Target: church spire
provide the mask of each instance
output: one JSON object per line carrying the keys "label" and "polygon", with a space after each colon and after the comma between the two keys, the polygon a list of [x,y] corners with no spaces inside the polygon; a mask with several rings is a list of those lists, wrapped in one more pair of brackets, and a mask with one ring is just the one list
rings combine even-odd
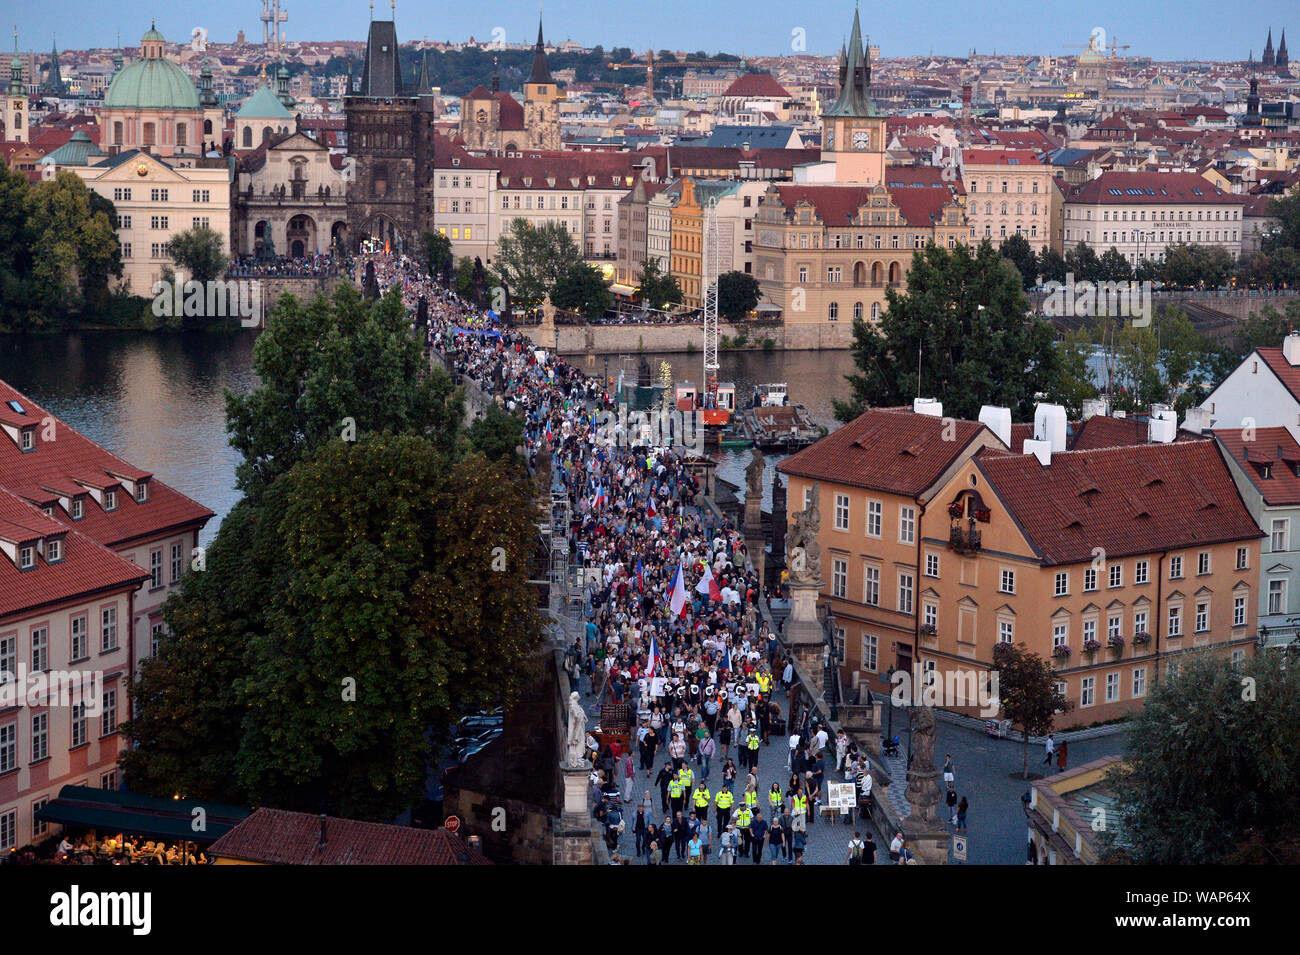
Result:
{"label": "church spire", "polygon": [[545,47],[541,20],[539,15],[539,23],[538,34],[533,63],[532,71],[527,82],[531,84],[539,84],[554,85],[554,81],[549,71],[545,53]]}
{"label": "church spire", "polygon": [[841,61],[841,87],[837,101],[824,113],[834,116],[855,116],[866,117],[878,115],[870,99],[870,62],[869,51],[863,40],[859,12],[855,9],[854,19],[846,53]]}
{"label": "church spire", "polygon": [[58,57],[56,38],[53,43],[49,68],[47,76],[47,81],[43,91],[53,96],[65,96],[67,89],[62,77]]}

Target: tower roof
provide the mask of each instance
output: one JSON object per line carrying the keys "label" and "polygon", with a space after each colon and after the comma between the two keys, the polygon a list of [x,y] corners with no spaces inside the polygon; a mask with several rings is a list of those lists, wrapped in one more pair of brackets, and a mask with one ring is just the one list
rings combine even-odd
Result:
{"label": "tower roof", "polygon": [[422,53],[421,66],[417,78],[415,86],[415,91],[417,96],[427,96],[432,95],[432,86],[426,49]]}
{"label": "tower roof", "polygon": [[236,114],[238,118],[250,119],[290,119],[293,115],[280,101],[268,86],[263,85],[244,104]]}
{"label": "tower roof", "polygon": [[371,21],[365,54],[360,88],[357,94],[364,97],[380,97],[403,96],[405,92],[400,72],[397,38],[394,21]]}
{"label": "tower roof", "polygon": [[539,17],[539,25],[538,34],[531,74],[527,82],[531,84],[544,84],[553,85],[554,81],[550,73],[546,59],[541,19]]}
{"label": "tower roof", "polygon": [[859,12],[855,9],[854,20],[842,71],[845,78],[836,102],[825,111],[824,115],[843,117],[866,117],[879,116],[870,98],[870,62],[869,51],[862,37]]}

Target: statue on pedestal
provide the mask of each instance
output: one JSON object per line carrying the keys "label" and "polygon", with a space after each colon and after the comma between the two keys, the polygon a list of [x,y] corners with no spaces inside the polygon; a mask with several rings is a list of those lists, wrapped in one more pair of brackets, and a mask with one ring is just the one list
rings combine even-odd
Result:
{"label": "statue on pedestal", "polygon": [[934,743],[936,720],[932,707],[921,705],[911,711],[910,758],[905,797],[912,810],[906,820],[906,828],[915,831],[942,828],[937,809],[941,796],[937,773],[934,767]]}
{"label": "statue on pedestal", "polygon": [[747,492],[746,499],[747,505],[752,500],[761,500],[763,479],[765,470],[765,459],[762,451],[756,445],[752,451],[751,461],[746,469]]}
{"label": "statue on pedestal", "polygon": [[566,765],[573,766],[582,766],[585,762],[584,758],[586,747],[586,715],[577,692],[571,692],[569,700],[569,712],[566,742]]}
{"label": "statue on pedestal", "polygon": [[815,483],[810,493],[808,507],[796,513],[794,526],[787,539],[787,548],[790,579],[792,583],[819,583],[821,579],[820,547],[818,541],[820,526],[819,495],[820,484]]}

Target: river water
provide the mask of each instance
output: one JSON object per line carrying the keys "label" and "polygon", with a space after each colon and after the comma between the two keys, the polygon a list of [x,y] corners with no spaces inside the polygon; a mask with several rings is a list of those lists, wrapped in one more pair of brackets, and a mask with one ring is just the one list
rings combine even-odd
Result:
{"label": "river water", "polygon": [[[239,457],[226,440],[223,390],[246,393],[257,383],[251,367],[254,332],[228,334],[73,333],[44,336],[0,336],[0,377],[87,437],[130,462],[146,470],[217,513],[201,534],[201,543],[211,542],[221,521],[238,499],[234,476]],[[719,356],[721,380],[735,383],[739,402],[747,403],[756,385],[786,381],[792,402],[802,403],[818,423],[835,428],[832,401],[849,393],[844,377],[853,367],[848,351],[806,352],[723,352]],[[660,361],[669,361],[676,379],[700,380],[702,357],[699,353],[644,354],[657,375]],[[719,475],[744,489],[749,450],[721,451]],[[641,356],[611,357],[607,367],[603,356],[587,366],[581,357],[573,359],[590,375],[616,374],[625,366],[633,376]],[[781,456],[769,456],[764,505],[770,508],[771,467]]]}

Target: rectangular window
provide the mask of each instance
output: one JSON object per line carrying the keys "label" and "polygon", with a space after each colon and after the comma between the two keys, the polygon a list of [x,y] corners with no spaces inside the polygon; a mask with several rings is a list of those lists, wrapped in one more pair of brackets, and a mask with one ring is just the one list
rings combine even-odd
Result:
{"label": "rectangular window", "polygon": [[867,505],[867,514],[866,535],[869,537],[879,538],[882,534],[882,513],[883,509],[882,502],[874,500],[868,500]]}
{"label": "rectangular window", "polygon": [[1069,577],[1068,572],[1056,572],[1054,579],[1054,595],[1058,597],[1068,595],[1069,589]]}
{"label": "rectangular window", "polygon": [[1147,633],[1148,613],[1144,610],[1135,611],[1134,618],[1134,633]]}
{"label": "rectangular window", "polygon": [[1003,568],[1001,571],[1000,584],[1000,592],[1010,594],[1015,594],[1015,570]]}
{"label": "rectangular window", "polygon": [[1285,552],[1288,548],[1289,526],[1289,519],[1273,519],[1271,523],[1271,530],[1270,549],[1272,553]]}
{"label": "rectangular window", "polygon": [[7,851],[16,847],[16,810],[9,810],[0,814],[0,851]]}
{"label": "rectangular window", "polygon": [[163,559],[161,550],[153,550],[150,554],[150,590],[157,589],[163,587]]}
{"label": "rectangular window", "polygon": [[1014,626],[1012,621],[1001,620],[999,623],[999,642],[1006,644],[1014,642]]}
{"label": "rectangular window", "polygon": [[1114,563],[1108,567],[1109,581],[1109,588],[1117,588],[1122,586],[1122,564]]}
{"label": "rectangular window", "polygon": [[899,542],[909,544],[914,543],[915,537],[915,508],[900,505]]}
{"label": "rectangular window", "polygon": [[35,762],[46,759],[48,755],[48,713],[33,714],[32,720],[31,741],[31,761]]}
{"label": "rectangular window", "polygon": [[35,565],[35,548],[32,546],[22,546],[19,550],[19,557],[18,566],[20,570],[27,570],[32,569]]}
{"label": "rectangular window", "polygon": [[876,672],[878,668],[878,639],[875,635],[863,634],[862,641],[861,669],[870,672]]}
{"label": "rectangular window", "polygon": [[1177,607],[1170,607],[1168,613],[1168,625],[1167,632],[1170,637],[1177,637],[1182,635],[1181,626],[1181,608]]}
{"label": "rectangular window", "polygon": [[1146,685],[1146,667],[1138,667],[1133,670],[1132,677],[1132,697],[1141,697],[1145,695]]}
{"label": "rectangular window", "polygon": [[1233,627],[1240,627],[1246,624],[1246,597],[1239,595],[1234,597],[1233,610]]}
{"label": "rectangular window", "polygon": [[62,542],[57,538],[52,538],[47,543],[46,555],[48,563],[55,563],[61,560],[61,550]]}
{"label": "rectangular window", "polygon": [[1134,584],[1144,584],[1148,582],[1149,578],[1149,564],[1147,560],[1140,560],[1135,563]]}
{"label": "rectangular window", "polygon": [[171,545],[171,567],[170,582],[173,584],[178,583],[183,572],[184,562],[184,548],[183,544],[178,542]]}
{"label": "rectangular window", "polygon": [[880,588],[880,567],[868,566],[865,568],[864,603],[871,606],[879,606]]}
{"label": "rectangular window", "polygon": [[1269,614],[1273,615],[1287,612],[1286,585],[1286,580],[1270,580],[1268,585],[1267,604]]}
{"label": "rectangular window", "polygon": [[34,836],[46,835],[49,823],[37,818],[39,811],[47,805],[49,799],[43,798],[34,801],[32,804],[32,832]]}
{"label": "rectangular window", "polygon": [[1068,646],[1068,624],[1062,623],[1058,623],[1053,625],[1053,649]]}
{"label": "rectangular window", "polygon": [[154,623],[151,628],[151,656],[157,657],[159,652],[160,646],[165,630],[165,625],[162,623]]}
{"label": "rectangular window", "polygon": [[88,637],[87,617],[83,614],[72,618],[70,627],[71,637],[71,650],[70,661],[74,662],[86,659],[90,656]]}
{"label": "rectangular window", "polygon": [[1105,695],[1105,702],[1116,702],[1119,698],[1119,688],[1120,674],[1116,672],[1106,674]]}
{"label": "rectangular window", "polygon": [[1081,679],[1081,688],[1080,705],[1086,707],[1095,704],[1095,677],[1088,676]]}
{"label": "rectangular window", "polygon": [[86,741],[86,709],[84,703],[79,703],[72,706],[70,725],[70,747],[74,748],[84,745]]}
{"label": "rectangular window", "polygon": [[1170,559],[1170,579],[1180,579],[1183,577],[1182,566],[1182,556],[1172,556]]}
{"label": "rectangular window", "polygon": [[32,651],[32,671],[37,672],[42,672],[49,669],[49,639],[47,627],[41,627],[32,631],[31,635]]}
{"label": "rectangular window", "polygon": [[138,503],[143,503],[148,501],[148,492],[149,486],[147,481],[137,483],[135,490],[135,498]]}
{"label": "rectangular window", "polygon": [[1108,618],[1108,638],[1118,638],[1122,636],[1122,627],[1121,623],[1122,619],[1119,615],[1110,615]]}
{"label": "rectangular window", "polygon": [[1208,620],[1208,615],[1209,607],[1208,602],[1201,601],[1196,604],[1195,619],[1195,632],[1202,633],[1209,631]]}
{"label": "rectangular window", "polygon": [[0,725],[0,775],[17,769],[17,757],[16,722],[11,722],[5,725]]}
{"label": "rectangular window", "polygon": [[1084,571],[1084,584],[1083,588],[1084,592],[1091,592],[1097,590],[1097,570],[1090,568]]}
{"label": "rectangular window", "polygon": [[104,492],[104,510],[107,512],[115,510],[117,506],[116,501],[116,491],[112,490],[108,490]]}
{"label": "rectangular window", "polygon": [[838,558],[834,558],[832,562],[833,571],[832,578],[832,591],[834,597],[841,598],[845,598],[847,589],[847,563],[844,559]]}
{"label": "rectangular window", "polygon": [[1236,570],[1243,570],[1248,568],[1248,549],[1245,547],[1238,547],[1236,550]]}
{"label": "rectangular window", "polygon": [[7,683],[12,680],[16,679],[16,666],[17,640],[16,636],[8,636],[0,638],[0,684]]}
{"label": "rectangular window", "polygon": [[923,606],[922,621],[923,625],[937,629],[937,605],[927,601]]}
{"label": "rectangular window", "polygon": [[934,553],[927,553],[925,561],[925,573],[927,577],[936,578],[940,577],[940,559],[938,554]]}
{"label": "rectangular window", "polygon": [[1083,621],[1082,637],[1085,644],[1091,641],[1095,641],[1097,632],[1097,621],[1093,619]]}
{"label": "rectangular window", "polygon": [[913,612],[913,596],[914,580],[911,574],[900,572],[898,576],[898,611],[909,614]]}
{"label": "rectangular window", "polygon": [[117,773],[116,769],[105,773],[101,774],[100,785],[100,789],[112,791],[118,789]]}
{"label": "rectangular window", "polygon": [[1211,572],[1210,555],[1209,551],[1203,551],[1198,554],[1198,575],[1207,575]]}
{"label": "rectangular window", "polygon": [[118,649],[117,626],[117,606],[111,606],[103,609],[101,616],[101,652],[110,652]]}
{"label": "rectangular window", "polygon": [[834,519],[834,525],[836,530],[848,530],[850,521],[849,514],[849,499],[848,495],[836,494],[835,498]]}
{"label": "rectangular window", "polygon": [[101,720],[101,736],[108,736],[117,733],[117,689],[104,689],[103,694]]}

